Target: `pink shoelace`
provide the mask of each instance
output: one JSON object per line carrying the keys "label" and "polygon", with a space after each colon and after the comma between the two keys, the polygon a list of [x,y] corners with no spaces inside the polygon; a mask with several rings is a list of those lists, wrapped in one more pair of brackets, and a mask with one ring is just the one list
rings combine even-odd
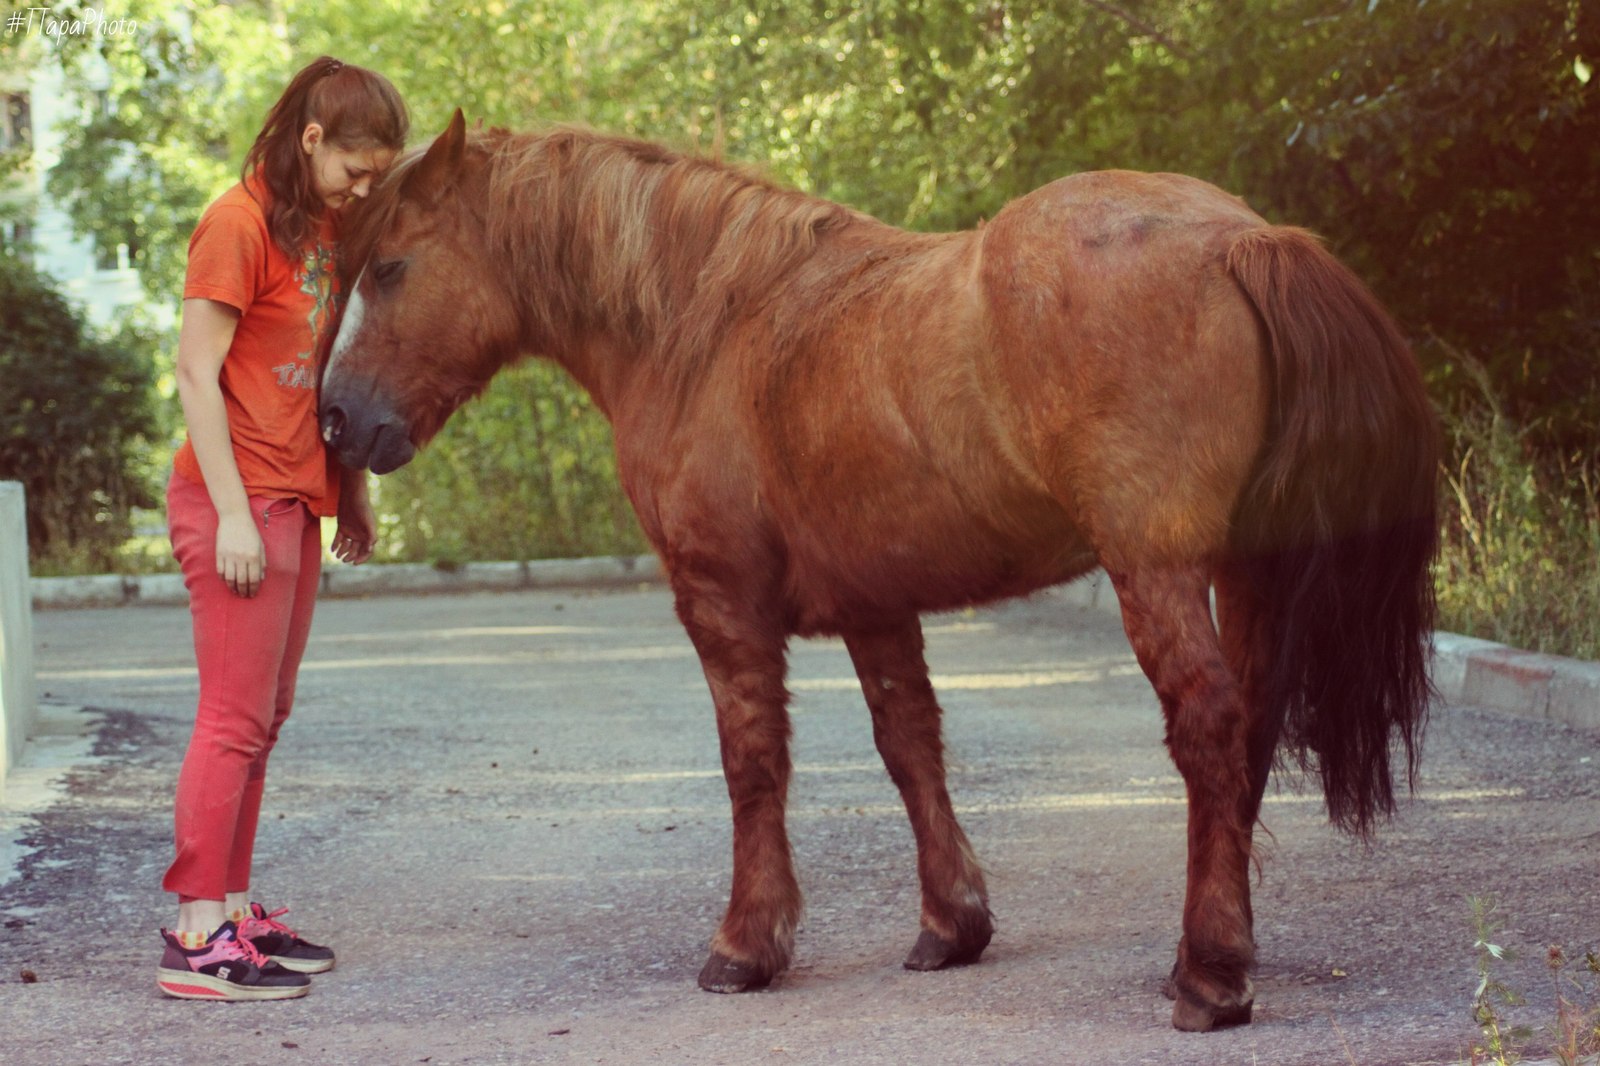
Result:
{"label": "pink shoelace", "polygon": [[236,943],[245,959],[259,968],[265,967],[267,961],[266,957],[248,940],[236,935],[234,942]]}
{"label": "pink shoelace", "polygon": [[253,903],[252,912],[240,925],[240,938],[252,938],[276,932],[281,933],[292,939],[299,939],[297,933],[291,928],[276,920],[280,916],[286,914],[289,908],[284,907],[270,913],[264,912],[258,917],[254,912],[261,905]]}

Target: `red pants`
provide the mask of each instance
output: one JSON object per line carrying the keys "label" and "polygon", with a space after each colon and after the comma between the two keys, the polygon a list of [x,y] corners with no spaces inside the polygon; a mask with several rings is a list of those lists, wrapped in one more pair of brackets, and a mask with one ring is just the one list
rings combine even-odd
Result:
{"label": "red pants", "polygon": [[298,669],[309,633],[321,569],[320,522],[298,500],[251,497],[250,504],[265,545],[267,573],[255,597],[244,598],[228,589],[216,568],[217,514],[205,487],[174,474],[167,488],[169,534],[189,592],[200,689],[196,723],[178,780],[175,809],[176,858],[163,879],[164,889],[178,893],[181,900],[223,900],[225,893],[247,891],[267,761],[292,704]]}

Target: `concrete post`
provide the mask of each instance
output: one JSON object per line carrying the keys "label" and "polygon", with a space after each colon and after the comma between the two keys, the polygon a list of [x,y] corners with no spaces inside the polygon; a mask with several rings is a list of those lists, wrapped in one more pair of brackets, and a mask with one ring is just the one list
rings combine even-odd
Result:
{"label": "concrete post", "polygon": [[0,482],[0,800],[3,796],[7,771],[18,761],[35,719],[35,686],[25,498],[23,486],[16,482]]}

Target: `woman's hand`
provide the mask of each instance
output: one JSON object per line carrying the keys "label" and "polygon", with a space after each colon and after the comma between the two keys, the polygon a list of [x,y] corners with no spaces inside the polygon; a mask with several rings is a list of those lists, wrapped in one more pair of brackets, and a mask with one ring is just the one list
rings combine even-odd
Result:
{"label": "woman's hand", "polygon": [[263,542],[251,511],[247,508],[241,513],[235,512],[219,518],[216,542],[217,570],[224,582],[235,594],[248,598],[255,596],[260,588],[266,574],[266,560]]}
{"label": "woman's hand", "polygon": [[377,536],[377,520],[370,501],[364,472],[346,471],[342,482],[336,532],[331,545],[332,552],[338,560],[356,566],[366,561],[373,555]]}

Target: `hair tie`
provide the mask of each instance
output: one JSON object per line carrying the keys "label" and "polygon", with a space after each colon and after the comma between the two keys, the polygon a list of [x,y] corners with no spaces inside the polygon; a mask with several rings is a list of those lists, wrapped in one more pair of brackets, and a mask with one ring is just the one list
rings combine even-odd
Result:
{"label": "hair tie", "polygon": [[343,69],[344,65],[342,61],[335,59],[331,59],[329,65],[325,72],[325,76],[336,74]]}

